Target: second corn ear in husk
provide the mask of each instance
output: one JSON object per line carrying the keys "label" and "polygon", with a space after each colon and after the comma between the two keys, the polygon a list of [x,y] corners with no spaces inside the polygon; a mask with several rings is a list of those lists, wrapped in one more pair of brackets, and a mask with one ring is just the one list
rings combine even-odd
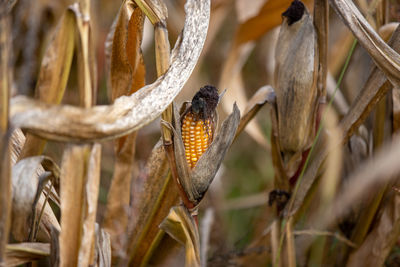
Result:
{"label": "second corn ear in husk", "polygon": [[309,148],[314,137],[315,121],[315,116],[317,108],[317,73],[318,59],[317,38],[312,19],[305,6],[299,1],[293,1],[291,6],[282,14],[283,20],[276,48],[276,65],[275,76],[279,141],[282,152],[286,152],[290,154],[303,151]]}

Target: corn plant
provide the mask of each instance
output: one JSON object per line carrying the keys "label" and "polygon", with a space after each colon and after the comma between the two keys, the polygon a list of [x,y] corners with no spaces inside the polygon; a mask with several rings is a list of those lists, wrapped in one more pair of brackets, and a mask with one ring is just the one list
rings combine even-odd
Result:
{"label": "corn plant", "polygon": [[400,56],[399,2],[394,1],[340,0],[253,0],[190,0],[184,1],[124,0],[117,3],[106,1],[52,1],[4,0],[0,5],[0,266],[36,265],[41,266],[398,266],[399,260],[400,212],[399,194]]}

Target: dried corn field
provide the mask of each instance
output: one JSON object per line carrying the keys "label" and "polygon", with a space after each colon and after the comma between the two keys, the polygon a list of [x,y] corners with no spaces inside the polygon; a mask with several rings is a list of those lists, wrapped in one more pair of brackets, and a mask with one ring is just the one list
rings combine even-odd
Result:
{"label": "dried corn field", "polygon": [[374,266],[400,266],[400,27],[400,2],[393,0],[251,0],[126,0],[118,1],[62,0],[56,1],[2,0],[0,7],[0,266]]}

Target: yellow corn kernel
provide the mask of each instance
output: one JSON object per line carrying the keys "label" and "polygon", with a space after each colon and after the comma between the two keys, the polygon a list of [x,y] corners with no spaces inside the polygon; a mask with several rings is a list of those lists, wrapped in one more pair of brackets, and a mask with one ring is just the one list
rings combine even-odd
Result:
{"label": "yellow corn kernel", "polygon": [[203,153],[207,150],[213,139],[211,120],[209,119],[204,120],[196,118],[190,111],[184,117],[182,121],[182,138],[185,149],[185,154],[187,162],[190,168],[193,168]]}

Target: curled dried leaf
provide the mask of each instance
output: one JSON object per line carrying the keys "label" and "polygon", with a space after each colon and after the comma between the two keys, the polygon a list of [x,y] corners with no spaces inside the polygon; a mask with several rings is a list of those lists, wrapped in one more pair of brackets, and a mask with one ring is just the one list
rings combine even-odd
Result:
{"label": "curled dried leaf", "polygon": [[32,235],[31,231],[34,229],[34,225],[41,211],[44,204],[44,212],[41,221],[39,225],[38,240],[45,241],[50,241],[50,230],[52,226],[59,230],[60,228],[59,224],[52,210],[49,205],[45,200],[44,194],[42,192],[44,185],[48,180],[48,175],[43,176],[39,173],[42,161],[46,161],[54,163],[50,159],[43,156],[38,156],[24,159],[13,166],[12,177],[13,196],[12,223],[12,233],[15,239],[19,241],[28,240],[28,235]]}
{"label": "curled dried leaf", "polygon": [[183,31],[171,55],[171,66],[165,74],[152,84],[146,86],[130,96],[121,96],[110,106],[98,106],[90,108],[82,108],[65,105],[61,106],[48,105],[20,96],[13,99],[10,111],[13,123],[17,126],[27,129],[31,132],[49,139],[67,141],[73,140],[78,141],[106,139],[124,135],[140,128],[158,117],[173,100],[183,87],[194,68],[202,50],[207,32],[210,12],[210,1],[202,1],[188,0],[185,6],[187,14]]}
{"label": "curled dried leaf", "polygon": [[[75,30],[76,22],[74,13],[69,10],[67,10],[59,24],[46,51],[41,64],[38,80],[36,86],[35,93],[37,98],[46,103],[50,103],[59,104],[63,98],[69,75],[73,56],[75,39]],[[41,154],[47,141],[27,133],[26,141],[22,151],[19,157],[20,159]]]}

